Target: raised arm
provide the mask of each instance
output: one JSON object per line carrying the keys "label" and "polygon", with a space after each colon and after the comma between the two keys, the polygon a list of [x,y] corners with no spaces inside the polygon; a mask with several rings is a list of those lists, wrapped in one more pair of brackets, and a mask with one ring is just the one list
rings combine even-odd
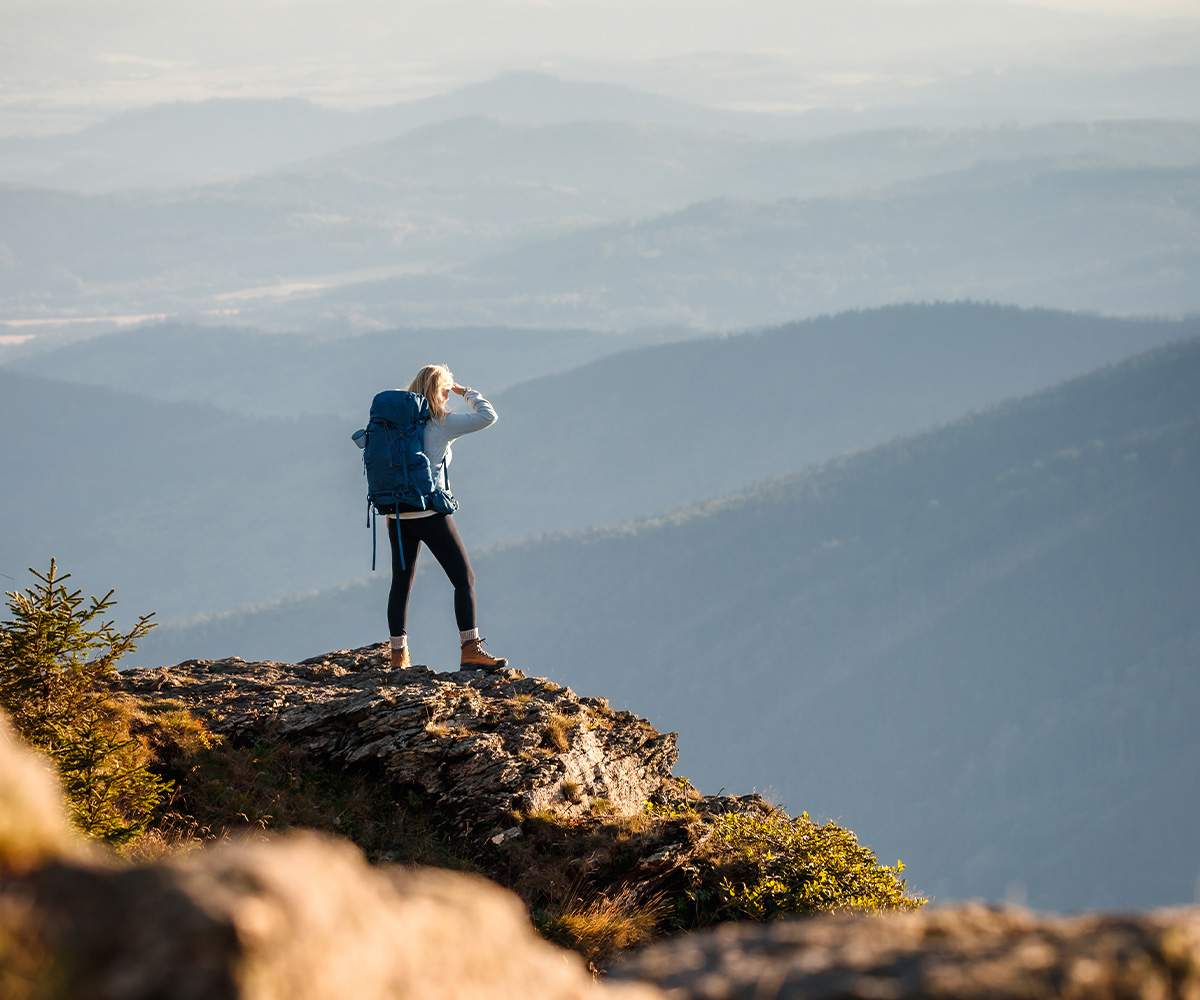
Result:
{"label": "raised arm", "polygon": [[452,390],[463,398],[472,409],[471,413],[454,412],[447,415],[443,424],[448,438],[452,440],[465,434],[481,430],[495,423],[498,418],[494,408],[477,390],[454,383]]}

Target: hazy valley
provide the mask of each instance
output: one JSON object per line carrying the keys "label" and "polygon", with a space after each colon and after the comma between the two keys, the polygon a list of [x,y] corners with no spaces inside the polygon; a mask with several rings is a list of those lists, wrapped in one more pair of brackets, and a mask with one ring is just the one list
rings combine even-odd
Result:
{"label": "hazy valley", "polygon": [[[234,102],[156,109],[94,127],[92,140],[30,139],[27,162],[16,139],[0,139],[0,308],[9,320],[69,323],[73,318],[161,314],[188,321],[230,317],[279,330],[346,331],[398,326],[583,326],[627,330],[666,325],[730,329],[894,302],[972,298],[1035,306],[1175,314],[1196,309],[1194,273],[1198,234],[1195,165],[1200,159],[1200,125],[1180,120],[1064,121],[1026,126],[881,129],[818,137],[762,137],[752,126],[765,117],[680,109],[651,95],[619,90],[586,100],[587,88],[533,76],[466,91],[438,104],[449,118],[415,110],[348,119],[296,102]],[[71,190],[71,171],[99,177],[94,160],[124,162],[132,173],[114,190]],[[222,180],[195,186],[212,148],[228,151]],[[165,156],[159,186],[143,175]]]}

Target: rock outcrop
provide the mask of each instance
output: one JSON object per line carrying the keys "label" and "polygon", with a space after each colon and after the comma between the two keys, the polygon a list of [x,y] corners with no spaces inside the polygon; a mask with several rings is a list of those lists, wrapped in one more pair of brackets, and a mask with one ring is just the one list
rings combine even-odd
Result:
{"label": "rock outcrop", "polygon": [[386,644],[318,656],[298,664],[239,660],[187,661],[176,666],[126,671],[114,683],[140,699],[175,698],[206,719],[215,732],[237,737],[270,733],[312,757],[337,763],[378,765],[397,785],[417,787],[434,801],[457,833],[489,839],[512,827],[512,813],[550,812],[571,819],[597,809],[620,813],[639,813],[645,801],[679,787],[670,774],[678,755],[675,733],[660,734],[647,722],[625,711],[612,711],[604,699],[583,697],[545,680],[525,677],[519,670],[439,674],[421,666],[389,671]]}
{"label": "rock outcrop", "polygon": [[[482,879],[450,872],[371,864],[348,841],[313,833],[227,843],[145,866],[119,863],[72,834],[52,769],[13,738],[0,717],[0,995],[6,1000],[305,1000],[455,998],[682,1000],[974,1000],[1074,998],[1200,1000],[1200,909],[1138,915],[1058,917],[973,905],[898,914],[732,923],[663,941],[633,956],[597,985],[577,955],[552,946],[535,933],[519,897]],[[512,815],[536,816],[550,853],[578,829],[587,831],[588,858],[564,868],[577,888],[607,864],[611,891],[597,898],[654,901],[688,894],[680,875],[697,867],[716,818],[731,813],[769,818],[774,810],[757,796],[704,798],[671,777],[676,740],[630,714],[511,669],[495,675],[388,671],[385,646],[337,652],[298,664],[201,661],[122,674],[113,685],[145,702],[182,703],[230,739],[281,740],[317,760],[376,768],[390,783],[421,789],[451,826],[505,863],[535,846],[532,835],[510,842]],[[597,828],[616,812],[650,823],[642,804],[657,801],[651,829],[611,820],[620,837],[608,858]]]}
{"label": "rock outcrop", "polygon": [[[95,852],[82,859],[50,768],[6,734],[0,736],[0,792],[8,811],[0,828],[0,995],[6,1000],[143,1000],[168,997],[183,1000],[422,1000],[433,997],[467,1000],[603,1000],[654,1000],[658,991],[636,985],[597,987],[577,956],[543,941],[534,931],[519,898],[485,880],[457,873],[370,865],[350,842],[303,832],[270,842],[230,843],[158,864],[129,866]],[[19,797],[12,794],[14,780],[22,783]]]}
{"label": "rock outcrop", "polygon": [[672,1000],[989,1000],[1037,1000],[1055,998],[1119,1000],[1195,1000],[1200,997],[1200,909],[1166,910],[1141,915],[1053,917],[1016,909],[968,905],[910,913],[863,917],[829,916],[764,924],[728,923],[714,930],[682,936],[648,948],[613,971],[612,979],[653,982]]}

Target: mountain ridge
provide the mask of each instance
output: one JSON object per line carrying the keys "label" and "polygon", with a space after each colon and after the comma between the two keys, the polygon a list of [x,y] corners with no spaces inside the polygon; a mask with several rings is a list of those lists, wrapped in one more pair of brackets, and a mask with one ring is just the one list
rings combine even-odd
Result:
{"label": "mountain ridge", "polygon": [[[208,341],[203,329],[172,336],[169,327],[99,338],[68,351],[0,369],[0,406],[14,426],[56,399],[38,434],[5,438],[0,457],[16,474],[4,479],[5,517],[26,527],[8,546],[9,576],[58,554],[79,575],[100,573],[128,605],[173,619],[213,614],[358,578],[370,565],[370,533],[362,528],[365,496],[360,457],[348,438],[365,420],[373,392],[407,383],[420,364],[442,360],[496,403],[501,420],[486,436],[464,439],[451,476],[464,504],[456,518],[473,546],[649,515],[904,433],[954,419],[970,409],[1195,331],[1187,322],[1119,320],[982,305],[945,304],[864,311],[755,332],[632,349],[558,373],[555,368],[628,341],[533,331],[398,332],[319,342],[281,337],[250,338],[240,351],[235,331]],[[90,392],[84,385],[44,379],[61,362],[64,375],[118,384],[127,394],[146,381],[155,394],[222,400],[226,411],[159,403],[141,409],[137,396]],[[761,429],[746,437],[739,422],[743,405],[761,415]],[[547,375],[493,393],[494,380],[548,371]],[[298,419],[277,414],[308,406],[331,413]],[[511,469],[523,469],[543,484],[533,495]],[[78,508],[75,517],[62,518],[45,495]],[[276,412],[272,420],[244,416],[238,406]],[[103,436],[95,445],[72,430],[87,426]],[[40,370],[43,381],[18,381],[18,370]],[[316,645],[345,647],[350,639],[330,635]],[[82,481],[90,484],[86,499],[70,504]],[[646,420],[659,427],[651,437],[639,429]],[[612,434],[627,444],[614,453]],[[707,403],[727,399],[728,411]]]}

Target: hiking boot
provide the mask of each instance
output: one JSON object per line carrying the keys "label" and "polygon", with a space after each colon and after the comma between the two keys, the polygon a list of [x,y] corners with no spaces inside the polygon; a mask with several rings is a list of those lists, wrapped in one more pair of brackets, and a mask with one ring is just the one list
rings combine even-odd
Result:
{"label": "hiking boot", "polygon": [[481,638],[467,640],[461,644],[460,670],[466,671],[474,670],[497,671],[508,667],[508,662],[506,658],[494,657],[483,649],[483,643],[487,641]]}
{"label": "hiking boot", "polygon": [[390,649],[390,669],[406,669],[410,667],[410,657],[408,647],[405,646],[399,649]]}

